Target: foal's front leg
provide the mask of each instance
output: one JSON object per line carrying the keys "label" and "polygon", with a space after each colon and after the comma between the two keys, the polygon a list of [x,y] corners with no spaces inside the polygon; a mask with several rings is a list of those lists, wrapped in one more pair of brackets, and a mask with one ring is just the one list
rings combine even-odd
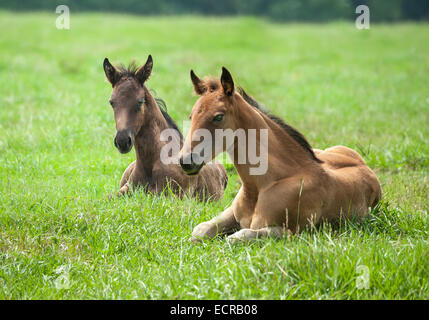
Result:
{"label": "foal's front leg", "polygon": [[120,184],[120,188],[117,194],[117,196],[121,196],[131,191],[130,188],[130,178],[135,168],[136,161],[133,161],[127,168],[124,172],[121,178]]}
{"label": "foal's front leg", "polygon": [[126,182],[119,190],[117,194],[118,198],[119,197],[123,195],[128,194],[131,190],[130,191],[130,186],[129,182]]}
{"label": "foal's front leg", "polygon": [[286,228],[279,226],[274,226],[270,227],[267,227],[255,230],[251,229],[242,229],[227,237],[227,242],[233,243],[249,241],[260,238],[272,237],[273,238],[279,238],[283,236],[286,232]]}
{"label": "foal's front leg", "polygon": [[201,223],[195,227],[192,233],[190,240],[195,243],[205,239],[212,239],[217,235],[224,234],[228,234],[239,228],[239,225],[235,218],[233,210],[230,206],[218,216],[208,221]]}

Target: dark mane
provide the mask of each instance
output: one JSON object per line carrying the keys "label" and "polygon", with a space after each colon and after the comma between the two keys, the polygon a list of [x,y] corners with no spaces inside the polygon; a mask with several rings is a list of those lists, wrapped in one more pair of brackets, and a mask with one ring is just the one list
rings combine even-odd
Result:
{"label": "dark mane", "polygon": [[280,118],[265,111],[259,103],[245,92],[243,88],[239,87],[238,91],[245,101],[265,114],[272,120],[286,131],[296,142],[308,152],[315,161],[320,163],[324,162],[317,158],[311,146],[304,136],[299,132],[295,129],[287,124]]}
{"label": "dark mane", "polygon": [[[159,108],[169,127],[177,131],[180,137],[180,140],[183,140],[183,135],[174,121],[169,115],[167,111],[167,107],[165,102],[162,98],[156,97],[155,91],[151,89],[147,89],[153,96]],[[116,66],[119,73],[119,79],[127,77],[134,78],[136,77],[136,73],[139,68],[133,60],[128,66],[122,65]]]}
{"label": "dark mane", "polygon": [[[174,121],[169,115],[167,112],[167,110],[166,103],[161,98],[155,97],[154,98],[159,108],[165,119],[166,120],[169,127],[177,131],[180,137],[180,140],[183,140],[183,136],[180,130]],[[151,91],[153,90],[148,90]]]}
{"label": "dark mane", "polygon": [[122,64],[116,67],[119,73],[119,79],[126,77],[130,77],[135,78],[136,73],[138,70],[139,69],[135,61],[133,61],[127,66],[126,66]]}

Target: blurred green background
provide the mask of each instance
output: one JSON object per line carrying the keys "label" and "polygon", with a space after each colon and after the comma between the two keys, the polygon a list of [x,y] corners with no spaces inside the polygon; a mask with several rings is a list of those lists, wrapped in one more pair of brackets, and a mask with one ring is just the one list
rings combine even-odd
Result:
{"label": "blurred green background", "polygon": [[[359,31],[355,26],[354,4],[348,1],[134,1],[63,1],[70,6],[70,30],[56,29],[55,1],[0,1],[0,90],[0,299],[7,299],[208,299],[429,299],[429,125],[429,24],[424,21],[404,21],[428,17],[425,3],[413,11],[409,6],[417,1],[377,1],[371,6],[371,29]],[[222,65],[230,70],[235,81],[271,111],[302,132],[314,147],[321,148],[342,144],[357,150],[380,179],[383,189],[382,203],[363,221],[347,221],[339,225],[325,225],[289,238],[264,240],[249,244],[229,246],[222,237],[195,246],[187,240],[197,223],[208,220],[230,205],[241,184],[233,167],[228,167],[229,184],[220,202],[202,203],[195,200],[145,194],[139,190],[131,196],[108,201],[106,195],[117,191],[122,172],[135,157],[134,151],[122,156],[114,147],[115,126],[112,109],[108,102],[112,89],[105,77],[102,66],[105,56],[113,63],[145,62],[148,54],[154,55],[154,69],[147,85],[166,101],[169,113],[180,126],[196,101],[189,76],[191,67],[199,76],[220,75]],[[369,289],[356,287],[359,266],[367,266],[370,273]],[[58,269],[66,271],[70,279],[69,289],[57,289]],[[378,20],[377,13],[386,15]]]}
{"label": "blurred green background", "polygon": [[136,0],[63,0],[59,2],[55,0],[24,0],[20,1],[8,0],[0,0],[0,8],[16,10],[43,10],[50,11],[58,5],[62,4],[67,5],[74,11],[94,11],[117,12],[146,15],[196,14],[211,15],[251,15],[263,17],[278,21],[324,21],[354,18],[355,8],[361,4],[370,6],[373,22],[408,20],[429,20],[429,2],[418,0],[215,0],[146,0],[142,1]]}

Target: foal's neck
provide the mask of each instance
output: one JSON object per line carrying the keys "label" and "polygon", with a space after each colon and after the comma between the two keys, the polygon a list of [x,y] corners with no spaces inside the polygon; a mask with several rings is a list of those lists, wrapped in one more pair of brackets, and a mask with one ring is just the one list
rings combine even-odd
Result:
{"label": "foal's neck", "polygon": [[[257,192],[262,188],[278,180],[309,172],[319,166],[311,157],[311,155],[302,147],[279,125],[263,112],[247,103],[239,94],[235,94],[234,98],[235,102],[235,118],[238,119],[237,128],[243,128],[248,136],[248,129],[256,129],[256,152],[260,156],[260,141],[261,129],[268,129],[268,165],[266,173],[261,175],[250,175],[250,168],[256,165],[250,165],[248,161],[244,164],[239,164],[236,158],[233,161],[243,183],[243,188],[249,192]],[[242,148],[247,148],[235,142],[234,148],[235,154]]]}
{"label": "foal's neck", "polygon": [[146,102],[144,112],[144,121],[139,131],[136,136],[134,144],[136,155],[136,166],[143,170],[147,176],[150,176],[155,162],[160,159],[160,152],[165,143],[160,140],[162,131],[170,127],[163,115],[157,103],[146,87],[144,89],[146,93]]}

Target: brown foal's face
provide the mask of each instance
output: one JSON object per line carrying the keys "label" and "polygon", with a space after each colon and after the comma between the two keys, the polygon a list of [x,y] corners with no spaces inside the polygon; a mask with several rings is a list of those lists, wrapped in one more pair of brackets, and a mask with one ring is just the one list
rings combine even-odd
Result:
{"label": "brown foal's face", "polygon": [[[182,168],[187,175],[197,175],[204,165],[212,160],[220,153],[229,147],[224,144],[216,147],[216,133],[217,129],[223,130],[230,129],[235,130],[233,115],[234,108],[232,107],[234,90],[232,79],[228,71],[224,67],[220,83],[216,83],[212,80],[207,83],[199,79],[191,70],[191,78],[193,82],[196,93],[201,95],[193,107],[190,117],[191,121],[191,128],[181,151],[180,162]],[[203,141],[211,146],[211,154],[206,155],[196,148]],[[198,140],[198,133],[204,130],[206,134]],[[226,85],[225,78],[230,80]]]}
{"label": "brown foal's face", "polygon": [[150,75],[153,64],[151,56],[149,55],[147,62],[132,75],[128,72],[122,73],[116,70],[110,63],[107,58],[104,61],[104,68],[107,78],[112,85],[113,91],[109,101],[113,109],[117,132],[114,140],[114,144],[121,154],[130,152],[134,144],[135,135],[140,131],[144,121],[144,113],[146,102],[146,90],[144,87],[144,83]]}
{"label": "brown foal's face", "polygon": [[145,98],[145,90],[133,78],[121,80],[114,88],[112,95],[109,101],[113,109],[117,132],[114,140],[114,144],[121,153],[128,153],[133,147],[135,136],[139,132],[144,120]]}

